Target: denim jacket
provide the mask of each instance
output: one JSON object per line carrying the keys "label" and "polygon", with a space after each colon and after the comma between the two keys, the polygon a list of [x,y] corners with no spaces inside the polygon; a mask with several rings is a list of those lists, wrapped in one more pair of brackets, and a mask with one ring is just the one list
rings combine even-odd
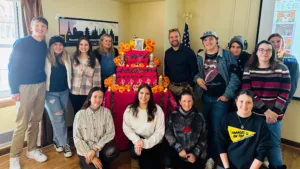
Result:
{"label": "denim jacket", "polygon": [[[224,94],[223,94],[227,99],[231,99],[235,97],[236,93],[239,88],[240,84],[240,81],[238,76],[238,72],[237,63],[235,58],[230,51],[225,50],[219,47],[219,50],[218,55],[216,60],[220,75],[222,76],[226,83],[226,89]],[[204,79],[204,67],[205,51],[202,51],[197,54],[197,57],[198,73],[195,75],[194,80],[197,84],[197,79],[200,78]],[[202,97],[203,91],[203,89],[198,85],[196,85],[194,89],[194,91],[196,99]]]}

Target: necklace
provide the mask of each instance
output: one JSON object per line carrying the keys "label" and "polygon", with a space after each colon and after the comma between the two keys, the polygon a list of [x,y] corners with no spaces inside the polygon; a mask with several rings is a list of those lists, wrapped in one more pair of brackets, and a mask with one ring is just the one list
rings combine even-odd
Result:
{"label": "necklace", "polygon": [[251,117],[251,116],[246,120],[244,124],[242,124],[242,123],[239,116],[237,115],[238,118],[241,125],[241,129],[244,129],[244,127],[247,122]]}

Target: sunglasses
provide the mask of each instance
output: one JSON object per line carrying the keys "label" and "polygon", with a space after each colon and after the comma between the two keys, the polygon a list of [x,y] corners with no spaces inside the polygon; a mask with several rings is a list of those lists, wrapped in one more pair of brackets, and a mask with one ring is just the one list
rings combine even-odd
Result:
{"label": "sunglasses", "polygon": [[169,33],[175,31],[179,31],[179,29],[177,28],[172,28],[174,29],[170,29],[169,32]]}

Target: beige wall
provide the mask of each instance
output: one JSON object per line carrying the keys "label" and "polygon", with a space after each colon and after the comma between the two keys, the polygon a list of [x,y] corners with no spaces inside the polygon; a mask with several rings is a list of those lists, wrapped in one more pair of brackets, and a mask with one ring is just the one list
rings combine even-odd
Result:
{"label": "beige wall", "polygon": [[229,41],[235,35],[242,35],[248,42],[249,50],[251,53],[255,46],[256,34],[258,20],[260,0],[199,0],[186,0],[185,7],[186,12],[192,13],[193,17],[189,22],[191,43],[191,47],[196,51],[200,48],[204,49],[203,48],[202,43],[199,39],[203,32],[209,30],[215,30],[219,38],[219,43],[222,47],[226,48]]}
{"label": "beige wall", "polygon": [[[159,1],[157,2],[144,3],[130,4],[129,7],[129,13],[128,18],[130,18],[129,23],[126,30],[127,30],[127,34],[131,37],[134,35],[136,35],[141,38],[146,39],[148,38],[155,41],[156,43],[154,54],[154,56],[157,56],[162,62],[164,55],[164,34],[165,20],[164,16],[165,10],[165,1]],[[161,75],[163,68],[162,70],[162,65],[158,68],[158,71]]]}
{"label": "beige wall", "polygon": [[283,120],[282,123],[282,138],[283,138],[294,141],[300,143],[300,131],[299,133],[300,127],[300,101],[294,100],[293,99],[289,105]]}

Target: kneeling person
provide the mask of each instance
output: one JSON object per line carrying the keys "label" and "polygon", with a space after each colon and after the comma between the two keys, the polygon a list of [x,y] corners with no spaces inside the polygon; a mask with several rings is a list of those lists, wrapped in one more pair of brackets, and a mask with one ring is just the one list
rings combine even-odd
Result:
{"label": "kneeling person", "polygon": [[109,162],[113,160],[118,157],[120,151],[112,142],[115,135],[115,130],[113,121],[111,113],[108,109],[101,106],[103,99],[103,93],[100,87],[93,87],[90,91],[84,104],[82,108],[76,115],[74,121],[73,129],[74,143],[78,153],[80,161],[80,165],[81,169],[108,169],[109,165]]}
{"label": "kneeling person", "polygon": [[198,112],[193,106],[193,98],[192,93],[188,87],[180,93],[179,98],[180,107],[175,111],[171,114],[170,114],[166,123],[166,132],[165,136],[170,145],[165,155],[164,162],[165,167],[169,168],[172,167],[172,168],[177,167],[187,169],[199,169],[203,168],[203,163],[206,158],[207,152],[207,131],[205,121],[202,113]]}

